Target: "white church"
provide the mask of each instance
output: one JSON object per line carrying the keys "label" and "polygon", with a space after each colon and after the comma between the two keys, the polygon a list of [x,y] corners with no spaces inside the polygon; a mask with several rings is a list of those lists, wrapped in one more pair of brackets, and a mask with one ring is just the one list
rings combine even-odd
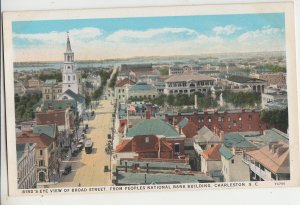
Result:
{"label": "white church", "polygon": [[74,53],[71,48],[71,45],[68,33],[67,34],[67,46],[66,51],[64,54],[64,65],[62,71],[62,93],[60,97],[59,96],[59,100],[75,100],[77,103],[77,109],[80,117],[83,113],[85,109],[85,98],[82,94],[82,85],[81,72],[76,70],[76,68],[74,60]]}

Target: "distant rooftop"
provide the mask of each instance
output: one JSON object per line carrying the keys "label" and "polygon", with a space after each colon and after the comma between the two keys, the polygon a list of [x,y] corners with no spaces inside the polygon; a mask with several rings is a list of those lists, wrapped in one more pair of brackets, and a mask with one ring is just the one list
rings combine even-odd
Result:
{"label": "distant rooftop", "polygon": [[156,90],[156,89],[153,85],[142,82],[140,82],[136,84],[129,88],[129,91],[139,91],[152,90]]}

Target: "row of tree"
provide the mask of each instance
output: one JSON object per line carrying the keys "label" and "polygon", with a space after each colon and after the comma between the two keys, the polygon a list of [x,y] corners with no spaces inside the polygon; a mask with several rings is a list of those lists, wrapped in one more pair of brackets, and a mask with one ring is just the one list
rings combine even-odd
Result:
{"label": "row of tree", "polygon": [[42,94],[36,94],[20,96],[17,94],[15,94],[15,113],[16,121],[25,121],[32,120],[34,119],[34,115],[33,106],[37,103],[39,102],[42,97]]}
{"label": "row of tree", "polygon": [[263,70],[267,69],[272,71],[273,73],[280,72],[286,72],[286,67],[278,66],[279,65],[268,64],[264,64],[266,65],[261,65],[256,67],[255,69],[258,70]]}
{"label": "row of tree", "polygon": [[271,125],[280,130],[284,132],[286,132],[288,128],[288,108],[281,110],[266,110],[262,112],[261,116],[261,120],[266,123]]}
{"label": "row of tree", "polygon": [[[95,90],[95,91],[92,97],[94,100],[98,100],[100,98],[103,93],[104,86],[107,84],[108,78],[109,80],[111,73],[112,75],[112,70],[109,71],[101,70],[100,69],[99,73],[101,80],[101,86]],[[88,96],[88,100],[92,100],[89,98]]]}
{"label": "row of tree", "polygon": [[109,87],[113,89],[115,86],[118,74],[118,71],[116,71],[113,75],[110,81],[109,86]]}
{"label": "row of tree", "polygon": [[[248,92],[232,92],[231,90],[227,89],[223,91],[222,90],[223,96],[223,98],[225,102],[233,104],[236,107],[254,107],[256,103],[256,105],[260,105],[261,103],[261,95],[260,93]],[[217,96],[220,96],[221,92],[220,90],[218,93],[217,91]]]}
{"label": "row of tree", "polygon": [[62,82],[62,76],[61,72],[55,72],[51,74],[44,74],[43,72],[38,76],[39,80],[44,81],[46,81],[48,79],[56,79],[57,82]]}

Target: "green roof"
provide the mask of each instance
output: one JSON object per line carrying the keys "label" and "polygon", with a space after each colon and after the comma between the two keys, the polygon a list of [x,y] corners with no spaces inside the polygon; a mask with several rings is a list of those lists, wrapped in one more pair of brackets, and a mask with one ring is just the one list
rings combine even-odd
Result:
{"label": "green roof", "polygon": [[232,158],[234,156],[230,150],[224,146],[221,146],[219,149],[220,154],[226,159],[228,160]]}
{"label": "green roof", "polygon": [[56,125],[37,125],[33,127],[33,133],[42,134],[44,134],[52,138],[56,137],[55,136]]}
{"label": "green roof", "polygon": [[178,126],[181,128],[185,127],[188,123],[190,121],[186,118],[185,118],[179,122]]}
{"label": "green roof", "polygon": [[70,96],[72,98],[78,102],[83,103],[85,102],[85,99],[82,95],[74,93],[72,90],[69,89],[63,93],[66,94]]}
{"label": "green roof", "polygon": [[264,82],[264,80],[263,80],[252,78],[247,77],[243,76],[230,76],[227,80],[239,83],[246,83],[250,81]]}
{"label": "green roof", "polygon": [[137,84],[132,86],[132,87],[129,88],[129,91],[139,91],[152,90],[156,90],[156,89],[153,85],[141,82],[142,83],[137,83]]}
{"label": "green roof", "polygon": [[65,109],[70,107],[75,111],[77,111],[77,104],[75,100],[44,100],[42,110],[45,112],[47,112],[50,105],[54,110],[62,109]]}
{"label": "green roof", "polygon": [[164,121],[159,119],[147,119],[142,121],[133,127],[134,128],[129,129],[126,136],[128,137],[132,137],[142,135],[140,136],[147,135],[162,135],[166,137],[179,137],[179,135],[175,128],[171,126],[171,125]]}
{"label": "green roof", "polygon": [[224,137],[224,145],[229,148],[233,147],[242,148],[247,148],[256,147],[256,146],[247,140],[246,141],[245,137],[244,137],[237,133],[229,133],[231,134],[226,134]]}
{"label": "green roof", "polygon": [[25,154],[23,153],[27,150],[26,149],[30,148],[29,149],[33,146],[35,146],[35,144],[33,143],[24,143],[20,144],[16,144],[17,157],[17,161]]}

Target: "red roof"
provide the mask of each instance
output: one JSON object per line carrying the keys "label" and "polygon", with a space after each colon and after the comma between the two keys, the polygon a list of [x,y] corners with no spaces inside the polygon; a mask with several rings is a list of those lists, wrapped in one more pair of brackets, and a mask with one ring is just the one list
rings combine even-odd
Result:
{"label": "red roof", "polygon": [[37,112],[35,113],[36,119],[36,124],[39,125],[57,124],[58,125],[65,125],[65,110],[53,110],[55,111],[41,112]]}
{"label": "red roof", "polygon": [[219,151],[219,149],[221,146],[221,144],[219,144],[215,145],[215,146],[208,149],[204,151],[203,151],[202,155],[205,160],[210,161],[220,161],[221,159],[221,155]]}
{"label": "red roof", "polygon": [[132,85],[136,84],[135,83],[127,78],[126,78],[122,80],[121,80],[116,83],[116,87],[121,87],[127,84]]}
{"label": "red roof", "polygon": [[24,132],[16,138],[16,143],[18,144],[33,143],[37,143],[36,148],[45,148],[49,147],[50,144],[54,142],[54,139],[44,134],[34,134],[31,132]]}
{"label": "red roof", "polygon": [[188,124],[182,128],[182,131],[187,138],[191,138],[195,136],[196,134],[197,136],[197,132],[198,128],[197,125],[190,120],[189,120]]}

